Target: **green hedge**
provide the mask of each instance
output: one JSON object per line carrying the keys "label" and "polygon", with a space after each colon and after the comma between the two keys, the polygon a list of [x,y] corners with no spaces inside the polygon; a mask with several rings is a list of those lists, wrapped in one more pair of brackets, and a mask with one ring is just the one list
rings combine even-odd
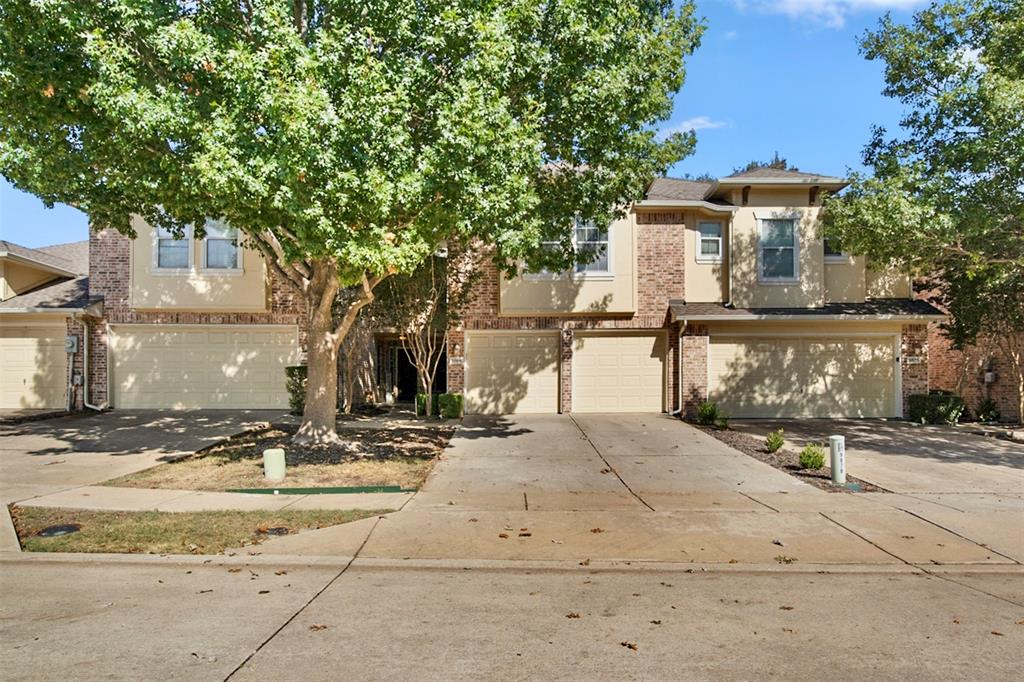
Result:
{"label": "green hedge", "polygon": [[933,391],[928,394],[916,394],[908,397],[908,411],[907,418],[911,421],[924,424],[956,424],[965,411],[965,404],[962,398],[948,392],[940,391]]}
{"label": "green hedge", "polygon": [[[463,415],[463,398],[462,394],[455,393],[433,394],[431,416],[440,416],[447,419],[452,418],[461,418]],[[424,415],[426,412],[426,393],[417,393],[416,398],[416,415]]]}
{"label": "green hedge", "polygon": [[302,415],[304,411],[304,405],[306,393],[308,368],[304,365],[297,366],[289,366],[285,368],[286,378],[286,385],[289,395],[289,402],[290,410],[293,415]]}
{"label": "green hedge", "polygon": [[[426,414],[426,393],[417,393],[415,401],[415,412],[418,417]],[[439,394],[433,394],[431,416],[439,416],[439,403],[438,398]]]}

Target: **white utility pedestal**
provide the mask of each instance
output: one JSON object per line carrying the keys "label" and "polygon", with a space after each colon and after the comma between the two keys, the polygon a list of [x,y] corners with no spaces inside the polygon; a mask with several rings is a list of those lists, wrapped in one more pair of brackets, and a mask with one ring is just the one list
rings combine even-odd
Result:
{"label": "white utility pedestal", "polygon": [[830,454],[831,479],[834,484],[845,485],[846,481],[845,454],[845,436],[834,435],[829,437]]}
{"label": "white utility pedestal", "polygon": [[284,449],[276,448],[263,450],[264,474],[266,479],[272,481],[279,481],[284,480],[286,470],[285,453]]}

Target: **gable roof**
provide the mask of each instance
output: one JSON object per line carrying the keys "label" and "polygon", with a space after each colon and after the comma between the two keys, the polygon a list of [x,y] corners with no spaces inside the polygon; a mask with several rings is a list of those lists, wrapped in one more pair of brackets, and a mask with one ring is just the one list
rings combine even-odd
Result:
{"label": "gable roof", "polygon": [[769,178],[788,179],[828,177],[818,173],[810,173],[794,170],[765,167],[760,167],[747,171],[741,171],[733,173],[724,177],[733,179],[750,178]]}
{"label": "gable roof", "polygon": [[660,177],[654,179],[648,187],[644,199],[650,199],[700,201],[704,199],[708,191],[714,186],[713,182],[694,181],[665,177]]}
{"label": "gable roof", "polygon": [[70,264],[72,270],[77,273],[83,275],[88,274],[89,260],[89,240],[83,240],[79,241],[40,247],[34,250],[51,256],[59,258]]}
{"label": "gable roof", "polygon": [[41,247],[34,249],[0,239],[0,257],[9,257],[18,261],[38,266],[57,275],[54,279],[0,302],[0,312],[13,312],[30,310],[46,310],[85,309],[100,299],[90,297],[88,283],[88,266],[89,244],[87,240]]}
{"label": "gable roof", "polygon": [[[88,263],[88,242],[75,242],[36,249],[27,247],[8,241],[0,240],[0,257],[11,257],[17,260],[33,264],[68,275],[86,274]],[[84,249],[84,260],[81,255]],[[85,262],[75,262],[81,260]]]}

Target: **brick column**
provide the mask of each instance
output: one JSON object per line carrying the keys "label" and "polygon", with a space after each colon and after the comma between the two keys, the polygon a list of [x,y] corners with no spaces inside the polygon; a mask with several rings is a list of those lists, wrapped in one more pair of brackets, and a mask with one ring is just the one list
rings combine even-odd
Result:
{"label": "brick column", "polygon": [[927,393],[929,389],[928,338],[927,325],[904,325],[902,329],[901,346],[901,373],[903,412],[905,416],[908,410],[907,399],[910,395]]}
{"label": "brick column", "polygon": [[559,413],[572,413],[572,364],[574,340],[573,329],[563,328],[560,334],[560,396]]}
{"label": "brick column", "polygon": [[462,393],[465,389],[465,335],[462,329],[453,329],[448,332],[447,351],[447,390],[451,393]]}
{"label": "brick column", "polygon": [[707,368],[709,339],[705,327],[687,327],[682,338],[682,374],[683,412],[685,416],[692,417],[696,415],[697,406],[708,398],[708,377]]}

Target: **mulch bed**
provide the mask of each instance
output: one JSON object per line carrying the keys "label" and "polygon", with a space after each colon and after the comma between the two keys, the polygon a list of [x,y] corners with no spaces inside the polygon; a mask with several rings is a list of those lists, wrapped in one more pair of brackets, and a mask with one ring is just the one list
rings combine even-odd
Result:
{"label": "mulch bed", "polygon": [[[755,459],[828,492],[856,492],[845,488],[833,485],[831,481],[831,468],[827,465],[818,470],[804,469],[799,465],[799,453],[784,447],[772,454],[765,449],[763,441],[749,434],[727,429],[723,430],[712,427],[694,424],[698,428],[731,447]],[[862,492],[889,492],[884,489],[847,474],[847,482],[859,484]],[[828,462],[827,445],[826,448],[826,462]]]}

